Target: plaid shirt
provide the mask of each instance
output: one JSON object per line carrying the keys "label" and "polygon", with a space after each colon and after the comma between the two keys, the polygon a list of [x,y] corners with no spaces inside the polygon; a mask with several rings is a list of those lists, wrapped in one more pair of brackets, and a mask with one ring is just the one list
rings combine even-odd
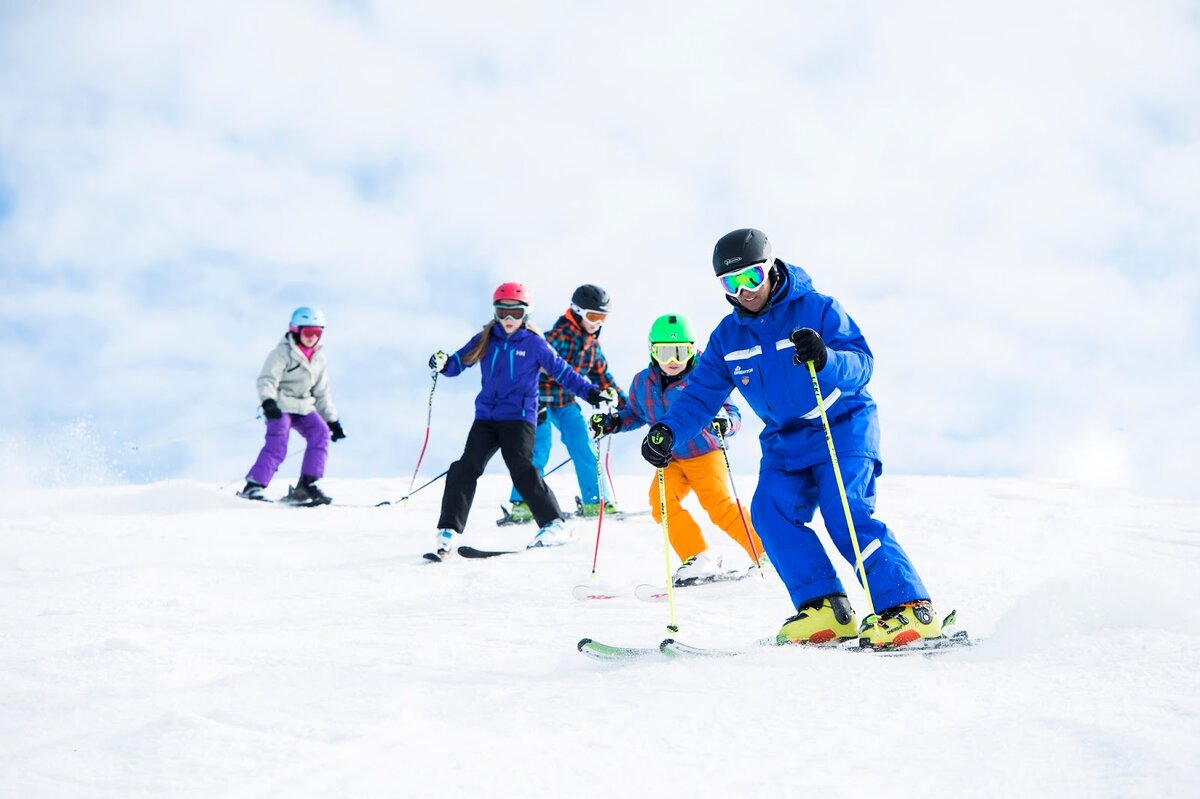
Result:
{"label": "plaid shirt", "polygon": [[[613,387],[618,391],[618,408],[624,408],[629,399],[610,373],[606,359],[599,345],[597,336],[586,333],[569,309],[546,335],[546,339],[564,361],[585,378],[602,389]],[[560,408],[575,402],[576,396],[544,373],[539,381],[539,402],[551,408]]]}
{"label": "plaid shirt", "polygon": [[[652,365],[635,376],[631,385],[629,405],[619,413],[620,424],[619,433],[633,430],[645,425],[652,425],[661,420],[673,400],[679,396],[687,385],[690,372],[664,389],[661,372]],[[697,457],[719,449],[719,443],[711,428],[705,427],[690,440],[676,440],[672,448],[673,455],[682,459]],[[730,419],[731,429],[725,437],[728,446],[728,438],[737,433],[741,426],[741,412],[727,397],[722,407]]]}

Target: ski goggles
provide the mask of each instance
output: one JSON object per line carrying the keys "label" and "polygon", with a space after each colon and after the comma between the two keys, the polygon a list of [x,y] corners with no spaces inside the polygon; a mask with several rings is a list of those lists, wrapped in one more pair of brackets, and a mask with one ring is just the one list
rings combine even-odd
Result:
{"label": "ski goggles", "polygon": [[297,332],[300,337],[312,337],[319,338],[323,333],[323,328],[318,326],[305,326],[297,328]]}
{"label": "ski goggles", "polygon": [[603,311],[584,309],[576,305],[572,304],[571,308],[581,317],[594,324],[602,324],[606,321],[608,313]]}
{"label": "ski goggles", "polygon": [[755,291],[765,282],[770,266],[770,262],[761,262],[741,269],[717,276],[726,294],[736,296],[741,290]]}
{"label": "ski goggles", "polygon": [[671,343],[656,343],[651,345],[651,354],[655,361],[664,365],[674,362],[684,364],[694,356],[695,348],[692,343],[675,344]]}
{"label": "ski goggles", "polygon": [[496,304],[494,308],[495,317],[499,322],[507,319],[520,320],[524,318],[526,313],[526,307],[522,305],[502,305]]}

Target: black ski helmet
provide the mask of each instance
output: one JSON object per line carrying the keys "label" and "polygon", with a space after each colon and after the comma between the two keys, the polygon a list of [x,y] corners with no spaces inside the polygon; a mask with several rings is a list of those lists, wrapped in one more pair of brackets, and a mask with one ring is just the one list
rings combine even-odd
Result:
{"label": "black ski helmet", "polygon": [[607,313],[609,308],[610,298],[605,290],[595,285],[587,284],[578,287],[571,296],[571,304],[583,310],[589,310]]}
{"label": "black ski helmet", "polygon": [[723,236],[714,247],[713,256],[713,267],[716,275],[719,276],[760,262],[773,262],[774,258],[773,249],[765,234],[757,229],[748,228],[735,230]]}

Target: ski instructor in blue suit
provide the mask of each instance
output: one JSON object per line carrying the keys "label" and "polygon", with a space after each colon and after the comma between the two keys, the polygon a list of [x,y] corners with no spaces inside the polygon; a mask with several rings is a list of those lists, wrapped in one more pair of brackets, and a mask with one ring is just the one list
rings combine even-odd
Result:
{"label": "ski instructor in blue suit", "polygon": [[[797,612],[785,622],[778,636],[781,643],[823,644],[858,638],[879,649],[942,636],[940,620],[913,565],[888,526],[874,517],[875,479],[882,473],[876,405],[866,388],[873,371],[873,356],[857,325],[835,299],[816,292],[806,271],[777,259],[765,234],[757,229],[738,229],[719,239],[712,254],[715,274],[734,310],[718,324],[692,373],[691,382],[643,440],[642,455],[658,468],[670,461],[673,441],[689,439],[708,424],[734,387],[766,424],[760,438],[763,460],[750,514],[767,552],[787,588]],[[816,369],[874,606],[885,609],[866,618],[860,629],[842,584],[817,535],[808,525],[818,507],[831,539],[843,557],[854,565],[855,556],[807,363],[811,361]]]}

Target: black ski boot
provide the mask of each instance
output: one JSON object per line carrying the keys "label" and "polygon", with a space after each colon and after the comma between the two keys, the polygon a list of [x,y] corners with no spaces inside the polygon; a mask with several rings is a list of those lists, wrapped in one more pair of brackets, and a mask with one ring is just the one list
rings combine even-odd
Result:
{"label": "black ski boot", "polygon": [[248,480],[245,486],[241,491],[237,492],[237,496],[250,500],[269,501],[264,494],[265,486],[254,481]]}
{"label": "black ski boot", "polygon": [[332,499],[316,485],[319,478],[307,475],[302,475],[297,485],[289,489],[289,493],[283,501],[299,506],[312,507],[331,503]]}

